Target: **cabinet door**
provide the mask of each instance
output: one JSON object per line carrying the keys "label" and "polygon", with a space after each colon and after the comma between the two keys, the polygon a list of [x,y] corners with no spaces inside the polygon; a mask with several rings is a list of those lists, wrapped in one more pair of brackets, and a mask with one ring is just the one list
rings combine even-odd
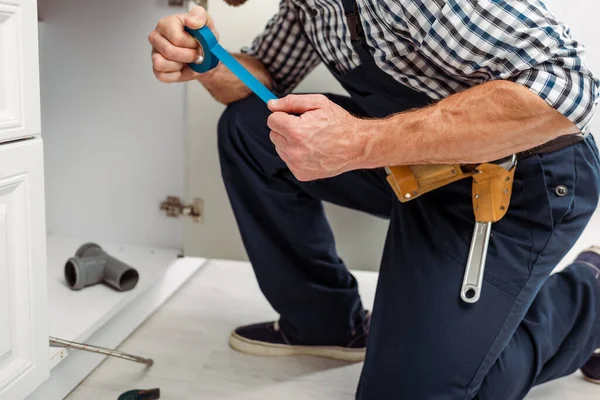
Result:
{"label": "cabinet door", "polygon": [[48,341],[46,304],[47,298],[44,198],[42,143],[41,139],[34,139],[4,145],[0,145],[0,400],[12,400],[23,399],[48,377]]}
{"label": "cabinet door", "polygon": [[37,0],[0,0],[0,142],[26,137],[34,136],[40,134],[40,107],[37,20]]}

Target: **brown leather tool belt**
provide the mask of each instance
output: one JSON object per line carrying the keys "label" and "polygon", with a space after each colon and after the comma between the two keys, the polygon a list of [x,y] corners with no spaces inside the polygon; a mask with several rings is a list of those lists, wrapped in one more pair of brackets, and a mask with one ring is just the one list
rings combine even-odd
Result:
{"label": "brown leather tool belt", "polygon": [[[424,165],[402,166],[393,166],[385,168],[388,174],[387,179],[400,201],[405,202],[412,200],[426,193],[446,185],[465,178],[470,177],[479,172],[478,168],[484,164],[449,164],[447,165]],[[575,144],[581,141],[585,138],[582,134],[568,134],[560,136],[541,145],[516,154],[516,160],[522,160],[532,156],[553,152]],[[503,160],[499,160],[486,164],[496,164]]]}
{"label": "brown leather tool belt", "polygon": [[584,140],[585,136],[579,133],[577,134],[570,134],[562,135],[552,140],[528,150],[521,152],[516,155],[518,160],[526,158],[535,155],[553,152],[561,149],[575,144]]}

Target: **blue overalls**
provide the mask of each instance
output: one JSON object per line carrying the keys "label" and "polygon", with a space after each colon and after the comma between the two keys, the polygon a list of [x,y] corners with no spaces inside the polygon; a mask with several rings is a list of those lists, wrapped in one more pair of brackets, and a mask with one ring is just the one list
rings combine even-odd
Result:
{"label": "blue overalls", "polygon": [[[261,100],[253,96],[229,105],[219,122],[219,151],[223,178],[247,252],[262,291],[281,318],[280,325],[286,334],[303,343],[317,345],[343,342],[365,317],[356,281],[336,252],[333,235],[323,210],[322,200],[389,219],[390,223],[382,260],[365,361],[356,397],[361,400],[406,400],[468,399],[501,400],[521,399],[535,385],[573,373],[585,363],[595,348],[600,347],[600,294],[588,269],[575,263],[560,273],[548,276],[580,236],[599,202],[599,155],[593,138],[548,154],[535,155],[519,161],[508,215],[493,225],[481,299],[473,305],[462,301],[459,294],[474,224],[471,196],[472,182],[469,178],[446,186],[407,203],[400,203],[386,182],[384,170],[356,170],[328,179],[299,183],[275,152],[266,122],[269,112]],[[380,117],[432,103],[428,97],[403,86],[376,66],[363,40],[354,41],[363,64],[344,75],[331,71],[352,97],[326,95],[357,116]],[[345,0],[346,13],[352,13],[354,4]],[[567,191],[555,191],[558,185],[564,185]]]}

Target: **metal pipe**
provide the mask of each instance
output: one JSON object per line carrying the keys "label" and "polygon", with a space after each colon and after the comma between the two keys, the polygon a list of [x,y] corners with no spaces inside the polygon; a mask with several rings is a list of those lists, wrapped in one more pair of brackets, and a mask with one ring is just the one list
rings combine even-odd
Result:
{"label": "metal pipe", "polygon": [[51,347],[71,348],[73,349],[96,353],[132,361],[144,364],[150,367],[155,362],[151,359],[145,358],[111,349],[104,348],[81,343],[79,343],[53,337],[49,337],[49,342]]}

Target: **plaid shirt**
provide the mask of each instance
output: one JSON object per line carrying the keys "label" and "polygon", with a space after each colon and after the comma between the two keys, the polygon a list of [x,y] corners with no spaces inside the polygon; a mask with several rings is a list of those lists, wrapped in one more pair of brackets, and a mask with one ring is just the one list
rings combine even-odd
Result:
{"label": "plaid shirt", "polygon": [[[356,0],[369,49],[379,67],[399,82],[434,99],[440,99],[488,81],[500,79],[513,81],[528,88],[577,125],[582,132],[586,133],[600,96],[600,82],[587,67],[584,61],[586,51],[581,43],[572,38],[569,27],[557,20],[541,0]],[[281,95],[289,93],[313,69],[322,61],[338,73],[344,73],[358,66],[360,61],[352,46],[341,0],[281,0],[278,14],[271,19],[264,30],[244,52],[262,61],[273,76],[276,92]]]}

